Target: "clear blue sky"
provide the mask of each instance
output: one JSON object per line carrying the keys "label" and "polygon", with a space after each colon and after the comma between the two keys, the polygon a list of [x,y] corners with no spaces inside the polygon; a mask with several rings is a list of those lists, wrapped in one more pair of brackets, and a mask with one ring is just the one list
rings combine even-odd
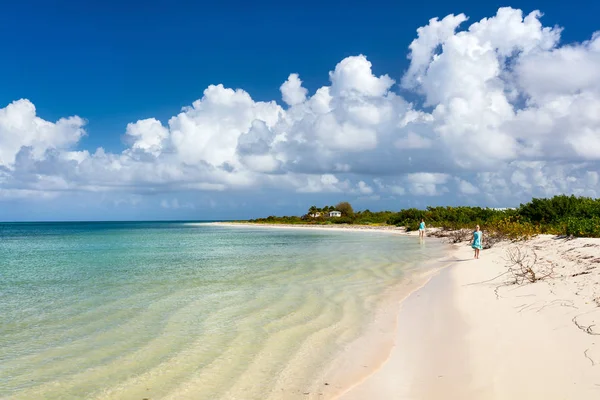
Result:
{"label": "clear blue sky", "polygon": [[[0,12],[0,109],[15,100],[26,98],[36,105],[38,117],[51,121],[67,116],[78,115],[87,120],[86,134],[74,149],[92,151],[98,147],[117,154],[127,148],[122,139],[127,123],[154,116],[163,122],[197,99],[209,85],[222,83],[225,87],[243,88],[256,100],[280,100],[279,87],[291,73],[298,73],[311,96],[317,88],[330,83],[326,73],[347,56],[365,54],[373,65],[373,75],[388,74],[398,82],[409,64],[407,57],[408,45],[416,36],[416,29],[427,24],[430,18],[464,12],[469,18],[468,24],[494,15],[501,5],[522,9],[525,14],[540,8],[544,26],[564,26],[561,43],[579,42],[589,39],[598,25],[598,2],[576,0],[568,2],[546,1],[483,2],[479,1],[431,1],[423,3],[392,1],[233,1],[209,2],[176,0],[120,1],[19,0],[3,3]],[[287,207],[289,211],[304,208],[303,204]],[[94,216],[94,210],[80,216]],[[195,217],[195,210],[185,217]],[[389,204],[371,208],[386,208]]]}

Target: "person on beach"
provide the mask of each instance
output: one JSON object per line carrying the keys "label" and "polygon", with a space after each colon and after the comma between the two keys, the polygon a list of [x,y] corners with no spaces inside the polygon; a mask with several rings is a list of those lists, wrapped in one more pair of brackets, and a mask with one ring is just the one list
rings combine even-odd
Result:
{"label": "person on beach", "polygon": [[479,225],[478,226],[477,224],[476,229],[473,233],[473,240],[472,247],[474,250],[474,258],[477,259],[479,258],[479,254],[481,249],[482,249],[482,232]]}
{"label": "person on beach", "polygon": [[425,228],[425,224],[424,219],[422,219],[419,225],[419,237],[422,238],[424,237]]}

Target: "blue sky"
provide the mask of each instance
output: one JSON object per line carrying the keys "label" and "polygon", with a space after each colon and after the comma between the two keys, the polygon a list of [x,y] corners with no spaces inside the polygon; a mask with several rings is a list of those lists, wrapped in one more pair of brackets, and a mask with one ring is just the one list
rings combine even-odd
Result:
{"label": "blue sky", "polygon": [[[211,5],[193,1],[148,1],[143,4],[124,1],[23,1],[4,5],[0,18],[1,49],[5,62],[0,64],[0,110],[21,99],[35,106],[35,117],[50,123],[75,115],[84,121],[69,132],[61,130],[52,139],[34,123],[17,128],[9,119],[0,124],[0,150],[5,149],[0,169],[0,220],[63,219],[199,219],[256,217],[273,213],[299,213],[311,205],[350,200],[359,208],[388,209],[436,204],[514,205],[531,197],[566,192],[596,196],[598,159],[585,151],[595,148],[600,132],[591,117],[576,115],[574,109],[565,109],[549,126],[541,120],[558,100],[575,104],[586,92],[591,105],[599,93],[592,68],[600,67],[593,40],[599,6],[590,1],[489,3],[460,1],[427,3],[423,8],[401,2],[307,1],[301,3],[229,1]],[[501,70],[491,78],[473,70],[473,76],[459,77],[452,75],[489,60],[464,62],[452,56],[452,48],[471,57],[465,43],[458,44],[437,32],[437,46],[419,68],[412,59],[416,73],[406,76],[411,62],[409,45],[431,18],[463,13],[469,18],[451,27],[455,36],[484,18],[493,19],[503,5],[522,11],[522,18],[539,9],[541,26],[521,21],[526,30],[509,43],[500,35],[472,34],[479,46],[490,45]],[[220,133],[216,125],[203,125],[203,111],[195,114],[196,130],[184,131],[180,143],[168,121],[203,96],[211,84],[245,91],[254,103],[274,101],[288,116],[299,115],[296,123],[268,120],[268,133],[259,134],[252,123],[273,118],[280,111],[259,112]],[[511,112],[470,121],[468,115],[448,113],[459,98],[476,105],[501,82]],[[336,95],[321,119],[301,101],[285,104],[280,86],[294,73],[299,74],[301,89],[293,86],[306,105],[319,88],[330,87]],[[587,70],[578,73],[565,65],[564,47],[581,52]],[[126,135],[128,124],[155,118],[167,130],[156,138],[147,126]],[[475,159],[460,150],[483,128],[490,148],[474,148]],[[480,93],[464,93],[445,82],[481,80]],[[203,143],[202,135],[231,135],[233,139],[201,144],[197,153],[185,154],[191,143]],[[416,126],[402,125],[407,109],[428,114]],[[116,163],[126,164],[127,178],[96,172]],[[379,116],[356,122],[356,103]],[[493,29],[521,30],[514,22],[496,18]],[[544,81],[535,75],[536,64],[553,71]],[[168,171],[155,181],[139,176],[161,170]],[[484,127],[473,133],[456,124],[457,117],[466,125]],[[516,61],[510,66],[502,47],[509,46]],[[218,121],[229,116],[211,108],[211,120]],[[108,160],[93,156],[98,147],[115,159]],[[554,87],[562,75],[581,77]],[[361,68],[376,80],[387,74],[393,83],[371,81]],[[533,127],[534,137],[523,139],[523,126]],[[558,26],[554,35],[542,40],[543,30]],[[254,146],[240,146],[239,136],[245,134]],[[18,118],[26,107],[11,111],[8,118]],[[315,143],[315,149],[299,146],[306,141]],[[568,150],[555,143],[577,143]],[[329,74],[340,65],[337,81]],[[229,113],[250,113],[234,106]],[[496,105],[489,103],[485,111],[496,112]],[[571,136],[585,131],[588,135],[571,140]],[[256,153],[257,143],[270,149]],[[88,150],[89,156],[74,153]],[[425,39],[418,46],[428,48]],[[554,134],[560,130],[562,142]]]}

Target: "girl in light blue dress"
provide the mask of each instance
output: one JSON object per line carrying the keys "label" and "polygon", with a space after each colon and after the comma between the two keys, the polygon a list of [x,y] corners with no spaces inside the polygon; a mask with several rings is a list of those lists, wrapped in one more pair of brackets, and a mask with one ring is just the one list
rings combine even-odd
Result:
{"label": "girl in light blue dress", "polygon": [[422,219],[419,225],[419,237],[422,238],[424,237],[425,229],[425,223],[423,219]]}
{"label": "girl in light blue dress", "polygon": [[473,247],[475,253],[473,258],[478,259],[479,257],[479,253],[482,248],[482,232],[480,229],[479,224],[478,226],[477,224],[476,229],[473,233],[473,238],[472,249]]}

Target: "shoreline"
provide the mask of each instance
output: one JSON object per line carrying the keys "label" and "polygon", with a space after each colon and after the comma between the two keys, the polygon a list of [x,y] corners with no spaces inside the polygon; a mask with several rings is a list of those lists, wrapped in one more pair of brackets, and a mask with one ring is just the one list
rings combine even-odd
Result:
{"label": "shoreline", "polygon": [[[484,400],[489,399],[600,399],[600,290],[600,239],[562,239],[547,235],[541,235],[529,241],[518,243],[502,243],[482,252],[480,260],[472,260],[472,250],[463,243],[456,251],[457,261],[437,275],[403,301],[398,312],[400,327],[395,338],[395,345],[386,363],[374,374],[341,396],[339,400],[359,400],[367,398],[450,399]],[[511,284],[512,278],[503,259],[507,251],[518,247],[530,256],[524,263],[540,271],[547,267],[555,272],[552,276],[534,283]],[[534,265],[533,251],[538,254]]]}
{"label": "shoreline", "polygon": [[[337,363],[337,382],[347,384],[336,391],[330,386],[313,397],[313,392],[304,398],[347,400],[382,399],[471,399],[475,400],[520,399],[600,399],[600,259],[600,239],[586,238],[564,238],[548,235],[540,235],[524,242],[501,242],[482,252],[480,260],[474,260],[469,243],[464,242],[454,245],[445,258],[447,262],[416,286],[396,299],[393,338],[386,342],[380,337],[374,344],[362,338],[368,349],[362,349],[363,357],[386,346],[387,353],[380,357],[379,362],[360,375],[351,375],[343,363]],[[287,229],[305,229],[384,233],[414,236],[419,234],[395,227],[323,226],[304,226],[273,224],[230,223],[226,225]],[[540,277],[549,271],[552,275],[533,283],[521,278],[518,284],[514,282],[515,276],[508,268],[507,255],[516,249],[522,250],[522,265],[532,267]],[[351,361],[360,363],[360,359],[355,358]],[[429,236],[427,240],[440,238]]]}
{"label": "shoreline", "polygon": [[[447,246],[441,257],[432,258],[423,264],[423,270],[410,272],[406,280],[391,288],[377,311],[373,321],[366,327],[365,332],[348,344],[345,349],[335,356],[319,378],[309,385],[301,398],[310,399],[343,399],[345,395],[366,382],[380,371],[389,361],[393,354],[399,329],[400,319],[398,311],[406,300],[425,287],[438,275],[452,265],[456,250],[454,245],[444,243],[441,238],[431,236],[426,239],[439,243],[443,243]],[[418,237],[418,231],[407,232],[403,227],[387,226],[333,225],[264,224],[228,222],[214,222],[202,225],[232,227],[327,231],[362,233],[366,232]],[[430,228],[431,232],[436,228]]]}
{"label": "shoreline", "polygon": [[450,265],[448,258],[451,253],[451,248],[447,254],[441,258],[429,260],[426,264],[426,271],[413,273],[408,280],[390,289],[390,293],[386,302],[382,304],[377,314],[376,321],[371,323],[367,332],[354,340],[343,353],[338,355],[320,380],[329,384],[336,382],[333,388],[338,390],[321,390],[319,397],[313,397],[321,399],[325,398],[335,400],[342,399],[344,395],[365,382],[380,371],[389,360],[396,345],[396,338],[399,328],[399,317],[398,310],[407,299],[427,285],[434,278]]}
{"label": "shoreline", "polygon": [[[387,346],[382,351],[383,355],[377,364],[358,378],[345,385],[342,390],[340,390],[331,397],[332,400],[337,400],[344,399],[346,395],[367,382],[379,373],[392,358],[394,349],[397,345],[396,340],[400,326],[400,320],[398,310],[405,301],[428,285],[428,283],[449,266],[445,265],[429,272],[422,281],[417,284],[395,301],[392,320],[393,320],[392,337],[388,338]],[[368,342],[367,338],[363,337],[356,341]],[[342,372],[337,373],[342,375]]]}

